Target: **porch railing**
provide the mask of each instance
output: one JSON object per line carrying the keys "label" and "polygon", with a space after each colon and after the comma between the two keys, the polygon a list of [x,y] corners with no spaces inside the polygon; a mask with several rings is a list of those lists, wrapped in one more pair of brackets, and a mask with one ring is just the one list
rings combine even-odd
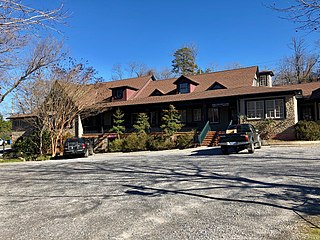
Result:
{"label": "porch railing", "polygon": [[205,125],[201,132],[198,136],[198,143],[201,145],[206,136],[211,129],[210,127],[209,120]]}

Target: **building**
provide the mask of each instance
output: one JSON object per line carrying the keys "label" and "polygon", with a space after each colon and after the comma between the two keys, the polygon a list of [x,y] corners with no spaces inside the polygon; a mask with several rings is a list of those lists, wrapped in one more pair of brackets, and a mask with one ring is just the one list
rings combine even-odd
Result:
{"label": "building", "polygon": [[[273,71],[260,71],[257,66],[242,68],[189,76],[181,76],[177,78],[162,80],[156,80],[154,76],[148,76],[95,84],[91,86],[87,98],[89,110],[99,109],[95,115],[77,121],[76,128],[77,135],[91,137],[96,137],[107,134],[112,126],[112,115],[118,107],[125,113],[125,123],[126,129],[130,130],[135,121],[137,114],[143,112],[147,113],[149,117],[152,131],[160,131],[162,113],[163,109],[167,109],[170,104],[174,105],[180,112],[181,120],[184,125],[182,131],[189,131],[195,129],[199,132],[208,124],[212,131],[224,131],[230,123],[250,122],[254,124],[266,119],[273,119],[276,123],[275,138],[284,139],[295,139],[294,126],[300,119],[320,121],[320,82],[295,85],[279,86],[272,86]],[[10,120],[16,121],[13,115]]]}

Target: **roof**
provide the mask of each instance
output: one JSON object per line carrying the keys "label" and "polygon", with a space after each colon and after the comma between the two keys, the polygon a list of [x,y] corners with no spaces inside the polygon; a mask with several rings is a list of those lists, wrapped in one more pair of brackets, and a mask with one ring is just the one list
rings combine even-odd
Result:
{"label": "roof", "polygon": [[[210,88],[215,82],[219,83],[227,88],[233,88],[245,86],[252,86],[254,78],[255,78],[258,71],[258,66],[242,68],[232,70],[228,70],[210,73],[205,74],[193,75],[188,75],[185,77],[194,82],[199,83],[193,92],[204,92]],[[157,89],[165,94],[167,94],[177,89],[175,83],[178,78],[170,78],[172,79],[154,81],[148,84],[143,92],[142,91],[138,98],[144,98],[148,97],[152,94],[155,89]]]}

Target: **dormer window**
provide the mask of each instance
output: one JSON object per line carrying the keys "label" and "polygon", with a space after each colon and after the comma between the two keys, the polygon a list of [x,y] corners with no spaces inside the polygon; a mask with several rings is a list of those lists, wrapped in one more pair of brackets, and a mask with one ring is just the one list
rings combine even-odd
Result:
{"label": "dormer window", "polygon": [[114,98],[117,99],[122,99],[123,97],[123,95],[124,89],[114,89]]}
{"label": "dormer window", "polygon": [[268,86],[267,81],[267,76],[265,75],[261,75],[259,78],[259,86]]}
{"label": "dormer window", "polygon": [[184,93],[189,93],[190,91],[190,84],[186,82],[182,83],[180,83],[179,86],[179,93],[183,94]]}
{"label": "dormer window", "polygon": [[192,79],[188,77],[183,76],[179,77],[175,82],[172,83],[175,84],[177,86],[175,91],[175,95],[176,93],[181,94],[192,93],[195,89],[198,84],[199,86],[199,83]]}

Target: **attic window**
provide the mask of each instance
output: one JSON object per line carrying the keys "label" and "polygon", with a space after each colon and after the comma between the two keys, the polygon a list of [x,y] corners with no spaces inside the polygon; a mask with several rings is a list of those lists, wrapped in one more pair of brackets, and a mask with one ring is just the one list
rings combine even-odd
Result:
{"label": "attic window", "polygon": [[180,83],[179,86],[179,93],[183,93],[181,94],[185,93],[189,93],[190,91],[190,84],[185,82],[184,83]]}
{"label": "attic window", "polygon": [[265,75],[261,75],[259,78],[259,86],[267,86],[267,76]]}

